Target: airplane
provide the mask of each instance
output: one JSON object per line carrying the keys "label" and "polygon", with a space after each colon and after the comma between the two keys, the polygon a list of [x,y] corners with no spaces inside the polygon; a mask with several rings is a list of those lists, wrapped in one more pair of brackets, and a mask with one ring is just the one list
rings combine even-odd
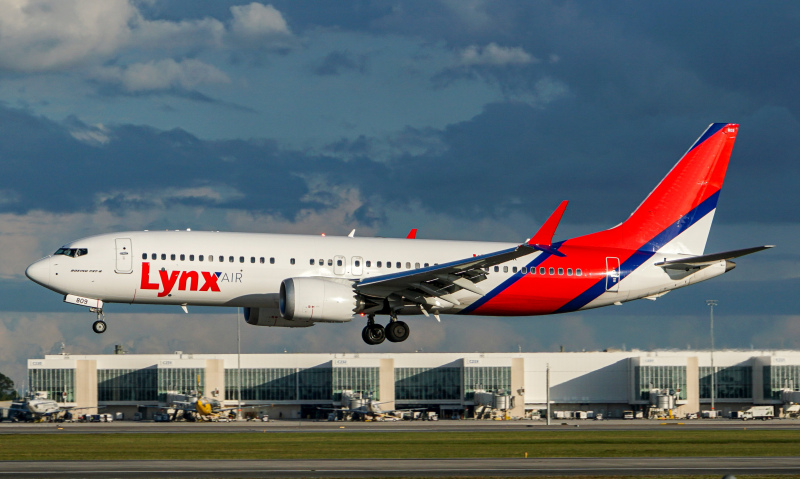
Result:
{"label": "airplane", "polygon": [[97,407],[84,407],[80,408],[61,406],[55,400],[49,399],[47,391],[38,391],[33,393],[19,402],[13,402],[10,408],[2,408],[9,411],[9,418],[13,421],[30,421],[59,420],[64,418],[76,411],[88,409],[100,409]]}
{"label": "airplane", "polygon": [[[625,221],[609,229],[556,242],[552,238],[568,204],[564,200],[531,238],[519,243],[356,237],[353,231],[346,237],[179,230],[169,231],[132,231],[97,235],[70,242],[27,268],[26,275],[33,281],[64,296],[64,302],[87,307],[98,316],[92,327],[97,334],[106,331],[104,308],[105,303],[164,304],[179,305],[188,313],[187,305],[242,307],[245,321],[251,325],[281,327],[308,327],[318,323],[342,323],[366,317],[362,338],[368,345],[405,341],[411,329],[400,317],[420,314],[440,319],[440,314],[495,316],[532,316],[586,310],[641,299],[655,300],[671,291],[721,275],[736,267],[732,259],[773,247],[769,245],[711,254],[704,251],[739,125],[731,123],[712,123],[664,178]],[[386,327],[375,322],[376,314],[390,317]]]}
{"label": "airplane", "polygon": [[362,399],[361,393],[354,393],[350,392],[343,392],[343,403],[347,404],[347,407],[335,408],[317,408],[321,410],[330,411],[335,414],[341,414],[345,420],[380,421],[398,421],[402,418],[394,413],[398,413],[427,410],[429,408],[416,408],[386,411],[383,410],[380,405],[389,403],[393,401],[378,402],[371,398]]}
{"label": "airplane", "polygon": [[[210,397],[204,396],[200,387],[200,380],[198,375],[197,381],[198,385],[198,390],[183,394],[176,391],[167,391],[166,396],[166,406],[139,406],[142,407],[164,409],[173,409],[173,414],[170,420],[174,421],[180,412],[185,420],[192,421],[199,419],[206,421],[212,421],[217,420],[224,414],[241,408],[237,407],[232,407],[224,408],[220,400]],[[251,409],[255,406],[242,406],[241,409]]]}

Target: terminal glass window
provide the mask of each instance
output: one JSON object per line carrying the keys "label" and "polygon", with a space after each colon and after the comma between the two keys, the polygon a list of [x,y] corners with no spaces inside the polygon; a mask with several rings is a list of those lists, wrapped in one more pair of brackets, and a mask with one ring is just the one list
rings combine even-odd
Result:
{"label": "terminal glass window", "polygon": [[98,401],[156,401],[158,397],[157,381],[158,371],[154,368],[146,369],[97,369]]}
{"label": "terminal glass window", "polygon": [[258,401],[269,400],[297,400],[297,374],[295,368],[244,368],[239,371],[235,369],[225,369],[226,400],[237,400],[238,382],[241,376],[241,399]]}
{"label": "terminal glass window", "polygon": [[676,391],[678,399],[682,400],[686,399],[686,366],[637,366],[635,369],[635,386],[639,392],[639,399],[650,401],[650,389],[670,389]]}
{"label": "terminal glass window", "polygon": [[192,391],[202,390],[204,383],[204,379],[205,372],[204,368],[158,368],[158,400],[161,402],[166,402],[166,396],[167,392],[175,392],[181,394],[186,394]]}
{"label": "terminal glass window", "polygon": [[342,367],[338,368],[333,368],[333,401],[341,401],[343,391],[348,390],[360,393],[366,398],[370,398],[374,400],[380,400],[379,393],[379,368],[375,367]]}
{"label": "terminal glass window", "polygon": [[496,392],[507,395],[510,394],[511,386],[511,367],[466,367],[463,372],[464,376],[464,398],[467,400],[473,400],[475,391],[480,390]]}
{"label": "terminal glass window", "polygon": [[313,368],[303,369],[298,372],[298,388],[300,400],[319,400],[332,401],[332,370],[329,366],[324,368]]}
{"label": "terminal glass window", "polygon": [[28,384],[31,391],[43,391],[48,393],[48,398],[59,402],[74,402],[75,374],[74,369],[28,369]]}
{"label": "terminal glass window", "polygon": [[784,388],[792,391],[800,391],[800,366],[796,365],[774,365],[763,367],[763,389],[764,399],[781,400],[781,392]]}
{"label": "terminal glass window", "polygon": [[394,372],[395,378],[395,400],[461,400],[461,368],[445,367],[437,368],[396,368]]}
{"label": "terminal glass window", "polygon": [[[748,399],[752,398],[752,366],[733,366],[728,368],[716,367],[716,374],[714,379],[716,392],[715,399]],[[700,377],[699,392],[701,399],[710,399],[712,382],[711,379],[711,367],[699,367],[699,373]]]}

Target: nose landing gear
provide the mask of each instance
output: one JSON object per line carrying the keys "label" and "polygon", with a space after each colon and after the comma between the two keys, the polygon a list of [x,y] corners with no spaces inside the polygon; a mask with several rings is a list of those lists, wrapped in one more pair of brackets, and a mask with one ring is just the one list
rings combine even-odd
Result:
{"label": "nose landing gear", "polygon": [[102,309],[92,308],[89,311],[97,313],[97,320],[92,324],[92,329],[95,333],[100,334],[106,331],[107,325],[104,319],[104,314]]}
{"label": "nose landing gear", "polygon": [[364,342],[370,345],[375,345],[380,344],[387,339],[391,342],[402,342],[408,338],[410,331],[408,325],[402,321],[398,321],[396,317],[392,317],[389,324],[385,327],[374,323],[374,315],[369,315],[367,324],[362,331],[362,338]]}

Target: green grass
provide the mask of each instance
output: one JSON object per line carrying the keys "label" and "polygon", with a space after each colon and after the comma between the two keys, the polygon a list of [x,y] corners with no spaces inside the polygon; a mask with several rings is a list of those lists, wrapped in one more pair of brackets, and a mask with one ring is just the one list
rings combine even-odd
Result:
{"label": "green grass", "polygon": [[450,458],[483,457],[541,457],[660,457],[685,456],[800,456],[800,431],[782,430],[684,431],[666,430],[662,431],[529,431],[491,432],[406,432],[383,433],[378,432],[320,433],[253,433],[125,434],[84,434],[0,435],[0,460],[112,460],[196,459],[201,451],[203,459],[307,459],[344,458]]}

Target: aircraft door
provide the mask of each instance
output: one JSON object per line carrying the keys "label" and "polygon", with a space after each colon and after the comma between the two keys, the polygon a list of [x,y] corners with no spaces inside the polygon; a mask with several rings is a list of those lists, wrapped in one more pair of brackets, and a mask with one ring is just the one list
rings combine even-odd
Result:
{"label": "aircraft door", "polygon": [[611,292],[619,292],[620,270],[620,262],[618,258],[614,257],[607,257],[606,260],[607,269],[606,284],[606,291]]}
{"label": "aircraft door", "polygon": [[362,275],[363,269],[363,257],[352,257],[351,269],[353,276],[358,276]]}
{"label": "aircraft door", "polygon": [[343,275],[346,269],[345,262],[346,260],[344,256],[338,255],[334,257],[334,273],[337,275]]}
{"label": "aircraft door", "polygon": [[116,265],[115,272],[122,274],[129,274],[133,272],[133,263],[132,244],[131,239],[127,238],[115,238],[116,260]]}

